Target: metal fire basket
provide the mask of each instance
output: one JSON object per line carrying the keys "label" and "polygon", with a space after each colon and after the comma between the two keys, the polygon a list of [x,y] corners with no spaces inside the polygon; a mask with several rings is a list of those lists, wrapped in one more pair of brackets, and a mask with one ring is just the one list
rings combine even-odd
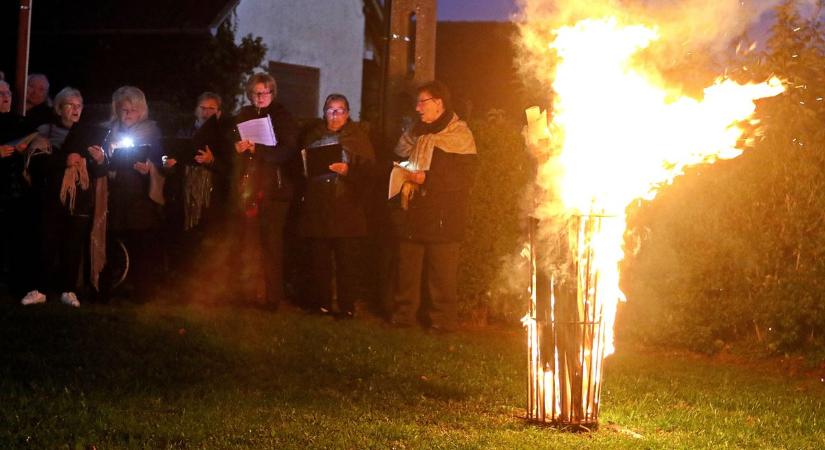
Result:
{"label": "metal fire basket", "polygon": [[606,331],[603,326],[603,306],[598,297],[599,270],[594,263],[593,239],[601,229],[605,215],[574,215],[568,220],[566,236],[558,238],[558,245],[548,245],[549,251],[540,254],[537,235],[539,223],[535,218],[530,221],[531,301],[525,323],[528,333],[528,390],[527,419],[569,430],[587,431],[597,428],[606,340]]}

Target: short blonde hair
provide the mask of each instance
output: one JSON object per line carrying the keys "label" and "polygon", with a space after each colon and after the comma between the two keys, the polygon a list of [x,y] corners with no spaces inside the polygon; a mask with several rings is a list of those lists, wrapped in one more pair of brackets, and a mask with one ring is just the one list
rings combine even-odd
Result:
{"label": "short blonde hair", "polygon": [[255,87],[258,84],[264,84],[267,89],[271,91],[273,100],[277,97],[277,84],[275,79],[270,74],[261,72],[252,75],[246,83],[246,90],[247,98],[254,103]]}
{"label": "short blonde hair", "polygon": [[111,113],[111,118],[112,122],[117,122],[119,119],[118,110],[122,103],[128,102],[139,110],[140,113],[138,123],[148,119],[148,107],[145,95],[139,88],[132,86],[122,86],[115,91],[112,96]]}
{"label": "short blonde hair", "polygon": [[82,103],[83,98],[79,90],[71,87],[67,86],[60,91],[56,96],[54,100],[54,110],[59,116],[63,105],[67,103],[69,98],[75,97],[79,98]]}

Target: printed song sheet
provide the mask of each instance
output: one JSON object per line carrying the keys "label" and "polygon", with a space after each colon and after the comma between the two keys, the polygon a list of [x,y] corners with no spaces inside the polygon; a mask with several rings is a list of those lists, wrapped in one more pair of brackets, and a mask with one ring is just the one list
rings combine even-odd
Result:
{"label": "printed song sheet", "polygon": [[392,171],[391,171],[389,183],[388,199],[392,198],[400,192],[403,185],[406,180],[408,175],[411,171],[405,166],[406,162],[400,164],[394,161]]}
{"label": "printed song sheet", "polygon": [[239,123],[237,126],[241,139],[251,141],[256,144],[260,144],[269,146],[273,146],[277,145],[277,141],[272,123],[269,117],[261,117],[263,118],[254,119]]}

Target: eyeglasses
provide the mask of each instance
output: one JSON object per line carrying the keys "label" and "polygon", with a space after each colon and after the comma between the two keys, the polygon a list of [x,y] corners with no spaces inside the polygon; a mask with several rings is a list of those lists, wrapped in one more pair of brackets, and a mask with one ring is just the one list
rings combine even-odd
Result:
{"label": "eyeglasses", "polygon": [[74,103],[66,103],[61,106],[65,109],[80,110],[82,110],[83,106],[82,104]]}
{"label": "eyeglasses", "polygon": [[260,92],[254,92],[254,96],[258,98],[266,97],[267,96],[272,95],[272,91],[264,91]]}
{"label": "eyeglasses", "polygon": [[348,111],[348,110],[340,108],[328,108],[330,109],[326,109],[326,114],[330,116],[339,115],[343,115],[349,112]]}
{"label": "eyeglasses", "polygon": [[434,100],[434,98],[432,97],[416,101],[416,105],[418,105],[426,103],[427,101]]}
{"label": "eyeglasses", "polygon": [[9,97],[9,99],[12,95],[10,91],[0,91],[0,97]]}

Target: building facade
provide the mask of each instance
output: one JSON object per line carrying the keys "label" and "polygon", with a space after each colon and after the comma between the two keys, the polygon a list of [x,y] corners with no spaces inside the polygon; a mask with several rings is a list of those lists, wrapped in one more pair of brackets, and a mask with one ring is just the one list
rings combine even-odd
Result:
{"label": "building facade", "polygon": [[279,100],[298,117],[320,117],[325,96],[334,92],[346,95],[350,101],[351,115],[356,120],[360,117],[365,46],[364,0],[241,0],[237,6],[237,39],[249,34],[262,37],[268,51],[263,64],[278,82]]}

